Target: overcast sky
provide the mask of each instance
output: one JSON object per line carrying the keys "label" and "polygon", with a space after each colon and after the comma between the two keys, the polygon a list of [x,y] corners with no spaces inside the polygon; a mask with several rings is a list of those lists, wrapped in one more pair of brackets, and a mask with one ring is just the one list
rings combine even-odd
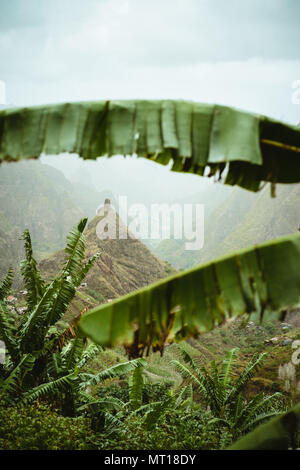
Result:
{"label": "overcast sky", "polygon": [[16,105],[25,105],[65,101],[108,99],[147,98],[178,98],[226,104],[277,117],[295,123],[300,122],[300,105],[292,104],[293,82],[300,79],[300,0],[6,0],[0,0],[0,80],[5,80],[7,102]]}

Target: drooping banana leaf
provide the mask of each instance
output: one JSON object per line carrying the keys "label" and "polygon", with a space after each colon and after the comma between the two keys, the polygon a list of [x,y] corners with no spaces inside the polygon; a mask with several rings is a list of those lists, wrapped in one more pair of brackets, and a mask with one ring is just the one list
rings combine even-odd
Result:
{"label": "drooping banana leaf", "polygon": [[79,325],[81,332],[95,342],[104,346],[113,346],[120,343],[124,344],[130,357],[136,357],[142,355],[145,349],[162,350],[166,343],[182,340],[210,330],[229,319],[245,313],[250,314],[250,318],[259,318],[271,319],[276,318],[289,307],[298,307],[300,303],[300,235],[296,234],[279,239],[227,256],[160,281],[106,304],[99,306],[88,312],[81,319]]}
{"label": "drooping banana leaf", "polygon": [[41,153],[56,154],[65,152],[76,153],[85,159],[95,159],[101,155],[136,154],[167,165],[172,158],[174,171],[189,172],[202,175],[205,169],[210,169],[210,175],[221,174],[226,167],[226,184],[237,185],[256,192],[264,181],[275,183],[291,183],[300,181],[300,128],[282,123],[266,117],[223,106],[171,100],[151,101],[134,100],[132,101],[111,101],[68,103],[25,108],[11,108],[0,111],[0,161],[13,161],[29,158],[37,158]]}
{"label": "drooping banana leaf", "polygon": [[259,426],[253,431],[242,438],[229,448],[229,450],[286,450],[290,448],[296,448],[297,444],[297,433],[300,429],[300,404],[299,404],[284,414],[271,420],[265,424]]}

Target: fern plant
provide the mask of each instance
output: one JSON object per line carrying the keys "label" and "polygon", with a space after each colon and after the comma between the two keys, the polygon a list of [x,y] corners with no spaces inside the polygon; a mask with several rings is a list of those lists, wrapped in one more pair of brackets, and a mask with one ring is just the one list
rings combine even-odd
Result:
{"label": "fern plant", "polygon": [[126,422],[135,416],[139,416],[145,430],[150,431],[162,422],[166,417],[170,413],[176,414],[185,411],[189,411],[196,406],[193,400],[193,390],[191,385],[186,386],[176,391],[172,390],[168,390],[166,396],[159,400],[148,403],[143,403],[143,394],[145,382],[144,369],[146,362],[144,359],[139,359],[130,362],[137,364],[128,380],[129,392],[129,401],[126,402],[112,397],[102,398],[100,399],[92,398],[79,410],[86,410],[91,416],[97,430],[101,430],[105,429],[106,434],[119,433],[126,433]]}
{"label": "fern plant", "polygon": [[14,272],[12,268],[9,268],[9,269],[6,276],[0,285],[0,301],[2,301],[7,297],[11,290],[14,277]]}
{"label": "fern plant", "polygon": [[263,393],[258,394],[248,402],[244,395],[244,391],[247,384],[261,365],[261,364],[267,353],[257,354],[254,355],[235,381],[234,378],[234,365],[236,361],[238,349],[235,348],[227,352],[226,356],[222,363],[220,369],[213,360],[208,367],[198,366],[196,362],[185,350],[181,348],[181,352],[184,363],[177,360],[172,361],[184,379],[187,379],[196,388],[204,403],[211,411],[213,418],[210,422],[211,425],[216,425],[228,432],[235,439],[240,435],[250,430],[263,421],[282,412],[278,406],[278,399],[282,395],[278,392],[266,397]]}

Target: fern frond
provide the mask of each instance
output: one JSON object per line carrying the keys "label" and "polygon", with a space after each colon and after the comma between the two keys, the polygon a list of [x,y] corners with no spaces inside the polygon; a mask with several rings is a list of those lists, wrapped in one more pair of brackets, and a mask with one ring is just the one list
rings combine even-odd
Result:
{"label": "fern frond", "polygon": [[282,414],[282,411],[275,410],[264,413],[262,413],[258,415],[251,421],[245,424],[241,429],[242,432],[246,432],[250,430],[260,424],[271,418]]}
{"label": "fern frond", "polygon": [[55,353],[50,354],[48,357],[47,365],[47,369],[48,377],[51,379],[56,379],[60,377],[62,369],[62,360],[61,355],[55,352]]}
{"label": "fern frond", "polygon": [[174,407],[176,408],[174,409],[187,409],[187,408],[191,409],[193,405],[193,389],[192,384],[189,384],[181,389],[177,395]]}
{"label": "fern frond", "polygon": [[270,411],[270,407],[276,402],[278,398],[282,396],[278,391],[272,395],[268,396],[265,396],[261,393],[257,395],[244,406],[240,415],[238,419],[237,424],[241,425],[243,428],[247,428],[247,423],[254,417],[260,415],[264,413],[268,414]]}
{"label": "fern frond", "polygon": [[51,304],[51,307],[48,312],[46,322],[48,326],[53,325],[62,318],[68,307],[71,302],[76,294],[76,290],[72,280],[71,276],[64,275],[59,278],[55,280],[54,286],[55,288],[53,292],[53,300]]}
{"label": "fern frond", "polygon": [[202,375],[200,370],[196,363],[193,359],[191,355],[180,345],[179,346],[180,353],[185,363],[189,365],[196,374],[196,375],[200,376]]}
{"label": "fern frond", "polygon": [[230,382],[232,375],[232,367],[236,360],[237,356],[237,352],[240,348],[234,348],[232,349],[226,353],[226,356],[222,363],[222,367],[220,375],[220,377],[222,381],[224,389],[226,389]]}
{"label": "fern frond", "polygon": [[82,355],[82,356],[81,360],[80,360],[77,365],[80,370],[89,360],[93,359],[94,356],[101,351],[101,347],[98,346],[94,344],[90,344],[85,350]]}
{"label": "fern frond", "polygon": [[29,231],[25,230],[21,238],[24,240],[24,245],[26,258],[21,263],[21,271],[24,281],[25,289],[27,290],[26,299],[29,311],[31,311],[39,301],[43,294],[44,286],[44,282],[37,267],[37,263],[33,256],[33,252],[32,248],[31,237]]}
{"label": "fern frond", "polygon": [[207,424],[210,425],[218,426],[216,427],[223,426],[229,428],[231,428],[232,424],[231,422],[225,419],[221,418],[214,418],[210,420],[209,420]]}
{"label": "fern frond", "polygon": [[85,410],[91,412],[91,414],[95,414],[104,411],[109,411],[120,410],[124,407],[124,403],[120,400],[116,398],[112,397],[107,397],[109,398],[96,399],[98,400],[91,401],[82,405],[78,408],[77,407],[77,411],[83,411]]}
{"label": "fern frond", "polygon": [[266,357],[267,353],[263,353],[259,354],[255,354],[245,368],[241,373],[237,381],[232,389],[228,395],[227,394],[226,403],[231,401],[235,399],[244,388],[249,381],[255,374],[257,370],[261,365],[261,363],[265,357]]}
{"label": "fern frond", "polygon": [[66,371],[71,372],[79,361],[82,356],[82,355],[84,348],[84,340],[81,336],[76,336],[75,338],[70,341],[68,345],[64,348],[61,354],[64,363],[64,367]]}
{"label": "fern frond", "polygon": [[78,273],[76,277],[76,286],[80,285],[80,284],[84,279],[99,257],[100,256],[100,252],[99,252],[94,255],[87,261],[83,267]]}
{"label": "fern frond", "polygon": [[202,375],[197,377],[185,366],[179,361],[177,360],[172,360],[171,362],[182,376],[191,380],[196,386],[199,390],[201,392],[205,395],[206,394],[206,390],[203,384],[204,382],[204,378]]}
{"label": "fern frond", "polygon": [[22,401],[24,403],[29,403],[40,399],[44,397],[52,397],[63,391],[66,391],[73,387],[78,379],[73,373],[68,375],[64,376],[57,379],[40,385],[23,394]]}
{"label": "fern frond", "polygon": [[45,290],[41,298],[38,303],[26,319],[24,323],[21,328],[20,332],[21,348],[28,352],[34,351],[36,349],[40,349],[41,345],[44,341],[44,337],[47,330],[47,324],[46,320],[53,306],[53,296],[56,290],[57,280],[54,280]]}
{"label": "fern frond", "polygon": [[70,232],[67,237],[67,244],[65,250],[67,256],[65,265],[64,272],[70,275],[72,279],[73,283],[76,283],[77,277],[82,271],[82,263],[85,256],[85,238],[83,232],[86,226],[87,222],[87,218],[83,218],[79,223],[78,226],[74,227]]}
{"label": "fern frond", "polygon": [[8,377],[1,383],[0,394],[0,400],[9,401],[11,397],[18,394],[22,387],[22,381],[27,372],[31,371],[34,365],[35,359],[31,354],[25,354],[15,368],[12,371]]}
{"label": "fern frond", "polygon": [[[94,375],[88,374],[84,374],[87,381],[83,382],[85,387],[95,385],[102,381],[106,379],[115,377],[123,375],[133,371],[137,367],[144,366],[148,363],[144,359],[141,358],[119,364],[115,365],[104,370]],[[83,374],[79,374],[82,376],[83,378]]]}
{"label": "fern frond", "polygon": [[143,368],[144,367],[140,366],[135,368],[129,380],[129,396],[130,406],[132,410],[136,410],[137,409],[142,405],[143,393],[144,380],[143,377]]}
{"label": "fern frond", "polygon": [[5,304],[2,302],[0,302],[0,338],[4,342],[7,349],[13,361],[17,360],[19,355],[19,351],[18,344],[16,338],[16,329],[6,320],[9,314]]}
{"label": "fern frond", "polygon": [[170,397],[165,400],[157,402],[152,403],[150,409],[150,411],[145,415],[144,422],[147,430],[149,430],[153,429],[161,418],[165,415],[170,408],[174,405],[174,397]]}
{"label": "fern frond", "polygon": [[118,431],[119,429],[123,429],[125,428],[125,424],[117,417],[119,416],[115,416],[108,412],[104,412],[105,422],[105,427],[109,429],[106,432],[108,436],[112,433]]}
{"label": "fern frond", "polygon": [[14,270],[11,268],[9,268],[9,269],[6,276],[0,285],[0,301],[3,301],[8,295],[10,293],[14,277]]}

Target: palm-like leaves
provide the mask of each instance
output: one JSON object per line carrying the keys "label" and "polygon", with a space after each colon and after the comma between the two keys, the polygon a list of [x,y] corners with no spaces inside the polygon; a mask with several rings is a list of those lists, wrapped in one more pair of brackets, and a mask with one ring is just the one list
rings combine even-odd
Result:
{"label": "palm-like leaves", "polygon": [[123,363],[118,364],[108,368],[96,374],[84,374],[84,379],[82,383],[85,387],[95,385],[102,381],[106,379],[117,377],[128,373],[132,371],[136,368],[138,368],[145,365],[146,363],[145,359],[139,358],[141,359],[137,359]]}
{"label": "palm-like leaves", "polygon": [[[27,229],[24,233],[26,259],[21,264],[22,272],[26,289],[27,308],[26,313],[21,315],[14,324],[11,320],[11,313],[4,301],[0,301],[0,337],[4,342],[8,353],[6,363],[1,370],[2,381],[0,385],[0,395],[17,396],[25,392],[24,400],[34,400],[67,389],[74,394],[79,388],[78,370],[83,367],[87,360],[100,349],[96,346],[90,345],[84,353],[85,339],[76,335],[75,319],[63,333],[55,326],[66,311],[76,292],[76,288],[97,259],[98,253],[84,264],[85,252],[85,242],[83,232],[86,225],[87,219],[83,219],[71,232],[68,237],[66,251],[66,259],[61,274],[48,285],[42,279],[33,255],[30,235]],[[12,284],[12,271],[10,271],[1,285],[1,294],[4,299]]]}
{"label": "palm-like leaves", "polygon": [[26,259],[21,262],[21,270],[24,280],[25,287],[27,291],[26,298],[29,310],[31,310],[38,302],[42,296],[43,293],[44,283],[37,268],[37,263],[33,256],[32,246],[30,234],[28,230],[24,230],[23,236]]}
{"label": "palm-like leaves", "polygon": [[8,376],[0,382],[0,402],[3,401],[8,403],[12,403],[15,398],[21,395],[23,382],[25,375],[32,370],[33,366],[34,366],[35,358],[29,354],[25,354],[20,361],[10,372]]}
{"label": "palm-like leaves", "polygon": [[17,360],[19,355],[18,344],[16,338],[16,328],[8,321],[10,313],[7,308],[4,302],[0,302],[0,339],[4,342],[8,352],[13,360]]}
{"label": "palm-like leaves", "polygon": [[254,376],[256,371],[260,367],[263,360],[267,355],[267,353],[260,354],[255,354],[242,372],[241,372],[235,385],[231,390],[227,398],[227,401],[235,400],[237,396],[241,393],[248,382]]}
{"label": "palm-like leaves", "polygon": [[130,405],[133,411],[137,409],[142,405],[143,393],[144,378],[143,377],[143,367],[141,366],[136,368],[130,378],[129,383],[129,395]]}
{"label": "palm-like leaves", "polygon": [[300,403],[293,408],[285,413],[256,428],[250,433],[236,442],[230,449],[235,450],[286,450],[292,447],[294,450],[296,447],[296,437],[300,424]]}
{"label": "palm-like leaves", "polygon": [[48,398],[52,398],[56,395],[60,393],[65,391],[69,391],[72,387],[77,378],[72,372],[71,374],[65,375],[59,378],[45,383],[33,388],[27,392],[25,392],[22,398],[23,403],[27,403],[36,401],[46,397]]}
{"label": "palm-like leaves", "polygon": [[8,271],[6,276],[0,285],[0,301],[2,301],[7,297],[11,290],[12,285],[14,276],[14,272],[12,268],[11,267]]}
{"label": "palm-like leaves", "polygon": [[205,403],[210,409],[215,418],[211,420],[211,424],[228,427],[235,435],[250,429],[256,424],[279,413],[275,405],[280,394],[276,393],[270,396],[265,396],[260,393],[248,402],[244,398],[242,393],[245,386],[254,375],[266,354],[254,355],[243,371],[239,375],[238,379],[233,384],[233,366],[235,362],[237,354],[237,349],[233,349],[227,353],[222,363],[220,371],[213,360],[208,368],[202,367],[198,368],[195,362],[187,352],[183,350],[182,357],[189,367],[187,367],[179,361],[172,361],[183,377],[189,379],[196,388],[202,397]]}

